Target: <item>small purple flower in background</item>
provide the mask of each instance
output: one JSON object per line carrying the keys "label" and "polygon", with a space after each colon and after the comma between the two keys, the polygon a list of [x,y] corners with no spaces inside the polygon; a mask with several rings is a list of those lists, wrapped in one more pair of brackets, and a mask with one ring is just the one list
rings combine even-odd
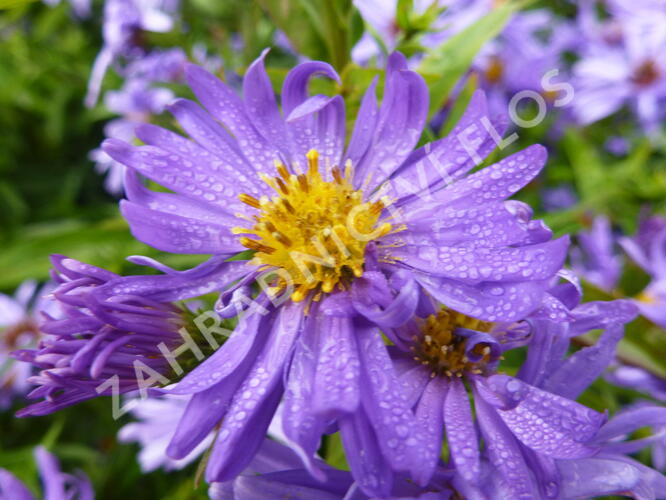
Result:
{"label": "small purple flower in background", "polygon": [[[422,474],[436,468],[444,430],[452,463],[456,472],[455,486],[465,497],[476,498],[552,498],[553,494],[548,491],[550,481],[534,479],[539,471],[529,456],[537,455],[539,461],[572,460],[594,456],[599,450],[592,442],[605,420],[604,416],[573,401],[584,385],[597,377],[608,361],[588,363],[606,352],[610,358],[623,332],[622,325],[635,316],[635,308],[627,301],[588,303],[566,311],[572,321],[555,323],[550,318],[555,309],[549,308],[530,317],[530,322],[484,322],[425,301],[421,303],[422,318],[386,332],[395,345],[391,353],[402,383],[411,389],[416,417],[431,437],[431,461],[422,463]],[[566,350],[570,337],[595,328],[603,328],[607,331],[597,345],[571,356],[563,367],[556,366],[563,360],[555,355],[551,362],[546,356],[548,348],[555,339]],[[529,343],[528,359],[516,378],[498,373],[498,364],[504,352]],[[580,297],[575,285],[556,285],[551,292],[561,306]],[[560,390],[566,376],[574,371],[579,378],[576,384],[567,380],[567,391]],[[475,410],[473,414],[465,383],[471,387]],[[587,363],[586,372],[569,368]],[[480,438],[485,441],[485,451],[480,451]],[[550,361],[551,367],[546,373],[542,372]],[[557,339],[554,332],[562,332]]]}
{"label": "small purple flower in background", "polygon": [[[105,174],[106,176],[104,183],[105,189],[110,193],[116,195],[121,195],[124,190],[125,167],[114,160],[100,148],[92,150],[88,155],[88,158],[95,163],[95,170],[100,174]],[[134,122],[120,118],[110,121],[105,126],[104,131],[105,137],[128,141],[132,141],[135,136],[134,130],[137,124]]]}
{"label": "small purple flower in background", "polygon": [[[57,458],[41,446],[34,448],[34,454],[43,486],[43,500],[93,500],[95,495],[89,480],[83,473],[79,473],[75,476],[61,472]],[[6,469],[0,468],[0,500],[36,500],[27,487]]]}
{"label": "small purple flower in background", "polygon": [[616,156],[624,156],[628,153],[630,148],[630,144],[628,140],[623,137],[617,136],[613,136],[608,138],[604,144],[604,148],[611,153]]}
{"label": "small purple flower in background", "polygon": [[543,209],[549,212],[553,212],[561,210],[565,210],[572,207],[578,203],[578,198],[575,191],[571,185],[565,184],[556,187],[544,189],[542,193],[542,201]]}
{"label": "small purple flower in background", "polygon": [[651,281],[645,289],[633,300],[643,315],[659,326],[666,328],[666,219],[659,216],[645,218],[640,224],[635,237],[624,237],[619,239],[619,243],[633,261],[649,274]]}
{"label": "small purple flower in background", "polygon": [[[666,11],[652,7],[652,3],[635,2],[631,4],[630,14],[618,14],[613,12],[621,2],[611,2],[609,9],[611,18],[602,21],[596,18],[593,2],[585,2],[585,8],[581,10],[580,26],[588,41],[580,50],[581,59],[573,67],[575,95],[572,105],[574,114],[579,123],[586,125],[611,115],[626,105],[630,106],[645,131],[651,135],[657,135],[664,115],[664,103],[666,99],[666,64],[662,55],[666,49],[666,32],[663,28],[666,22]],[[647,15],[633,15],[633,12],[642,12],[636,5],[643,5]]]}
{"label": "small purple flower in background", "polygon": [[178,0],[106,0],[104,7],[103,36],[104,44],[95,61],[90,78],[85,102],[87,106],[92,107],[97,102],[103,78],[109,66],[121,58],[130,60],[145,55],[145,51],[140,42],[141,31],[166,32],[172,29],[176,12],[179,4]]}
{"label": "small purple flower in background", "polygon": [[572,248],[571,253],[572,268],[582,277],[600,289],[610,293],[615,289],[622,271],[622,260],[615,250],[615,239],[609,219],[604,216],[596,216],[592,224],[592,228],[586,232],[580,232],[577,237],[579,246]]}
{"label": "small purple flower in background", "polygon": [[50,286],[44,286],[38,291],[37,283],[31,279],[21,284],[16,291],[14,297],[0,294],[0,409],[7,408],[15,397],[25,395],[30,385],[28,379],[33,372],[33,368],[28,364],[16,362],[9,356],[12,351],[36,346],[41,336],[38,325],[38,319],[33,311],[44,311],[54,315],[58,314],[56,304],[45,297]]}
{"label": "small purple flower in background", "polygon": [[151,397],[137,401],[130,413],[139,421],[130,423],[122,427],[118,434],[118,439],[122,442],[137,442],[142,446],[138,458],[143,472],[150,472],[161,467],[168,471],[182,469],[203,454],[213,441],[213,433],[205,439],[186,457],[181,460],[173,460],[167,456],[166,450],[190,399],[186,397],[167,394],[161,397]]}
{"label": "small purple flower in background", "polygon": [[506,112],[510,99],[518,92],[528,89],[543,95],[551,102],[559,96],[548,91],[542,80],[549,71],[558,70],[558,75],[548,80],[547,84],[551,85],[565,81],[567,76],[564,70],[563,53],[574,46],[575,34],[567,22],[559,18],[546,9],[540,9],[516,13],[498,38],[486,44],[477,57],[473,67],[480,77],[480,86],[488,93],[491,109],[495,112]]}
{"label": "small purple flower in background", "polygon": [[[155,51],[129,63],[123,72],[127,79],[121,89],[108,91],[105,95],[105,105],[108,110],[122,116],[107,123],[104,136],[130,142],[135,136],[135,129],[139,124],[148,122],[153,116],[163,112],[167,104],[173,100],[174,96],[172,90],[154,85],[158,83],[171,83],[181,81],[184,75],[184,67],[187,60],[185,53],[180,48],[161,51]],[[96,169],[99,173],[107,175],[105,185],[109,193],[119,195],[123,193],[124,187],[125,167],[111,158],[100,147],[89,153],[89,158],[96,163]]]}
{"label": "small purple flower in background", "polygon": [[[503,129],[502,122],[489,120],[484,94],[475,94],[467,111],[451,135],[414,151],[427,115],[427,89],[421,77],[408,70],[405,58],[396,52],[389,58],[383,102],[377,106],[374,82],[365,96],[347,149],[342,96],[307,95],[307,83],[315,73],[340,81],[330,64],[306,62],[289,72],[282,88],[282,114],[264,67],[265,53],[248,68],[243,81],[243,100],[233,89],[198,67],[188,66],[187,77],[192,90],[207,109],[182,98],[168,107],[193,141],[165,129],[145,124],[135,130],[145,146],[136,147],[118,140],[107,140],[103,147],[108,154],[131,169],[171,189],[174,193],[153,192],[142,186],[135,175],[129,175],[121,209],[135,237],[166,252],[215,254],[220,260],[249,248],[254,255],[234,279],[243,278],[221,294],[217,312],[236,315],[233,298],[249,298],[251,281],[270,275],[268,291],[262,291],[242,317],[228,342],[180,381],[172,393],[193,395],[167,453],[174,458],[186,457],[216,425],[221,426],[206,469],[208,481],[226,481],[245,469],[257,451],[280,400],[284,395],[283,428],[310,472],[321,477],[312,461],[320,438],[331,422],[340,419],[344,434],[353,441],[378,432],[395,447],[381,450],[388,466],[382,475],[421,470],[427,438],[420,431],[395,377],[377,323],[385,313],[394,321],[407,321],[416,306],[420,286],[455,309],[490,321],[519,318],[540,306],[550,278],[561,268],[568,246],[566,237],[551,241],[552,233],[521,203],[506,200],[536,176],[546,161],[545,149],[535,145],[467,177],[466,173],[497,145],[483,120]],[[369,292],[388,280],[402,280],[404,291],[395,309],[379,314],[366,299],[381,294]],[[351,468],[369,494],[390,491],[390,481],[366,474],[368,462],[362,457]],[[373,417],[359,429],[355,414],[363,408]],[[460,139],[461,131],[477,151],[472,157]],[[385,372],[384,381],[373,375]]]}

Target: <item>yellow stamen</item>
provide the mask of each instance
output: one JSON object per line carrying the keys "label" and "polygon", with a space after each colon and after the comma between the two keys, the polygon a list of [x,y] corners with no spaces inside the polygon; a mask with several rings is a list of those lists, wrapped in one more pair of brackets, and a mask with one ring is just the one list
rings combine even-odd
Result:
{"label": "yellow stamen", "polygon": [[369,238],[377,238],[391,232],[394,228],[390,223],[379,220],[387,201],[365,201],[362,191],[354,189],[351,177],[353,170],[351,162],[347,161],[343,172],[338,165],[329,169],[333,179],[327,182],[320,172],[319,152],[311,149],[306,155],[308,167],[305,174],[292,175],[283,163],[275,161],[278,176],[272,177],[260,173],[262,179],[277,193],[273,198],[262,196],[259,200],[247,194],[240,195],[241,201],[259,210],[252,228],[234,228],[233,233],[254,235],[252,239],[242,236],[239,241],[242,245],[256,251],[252,261],[267,268],[281,268],[279,287],[283,290],[289,285],[293,286],[292,300],[301,301],[308,297],[312,301],[319,300],[324,293],[347,289],[352,279],[363,276],[365,249]]}
{"label": "yellow stamen", "polygon": [[477,344],[473,350],[474,354],[482,358],[477,361],[470,360],[466,353],[466,338],[456,334],[455,330],[460,327],[483,332],[488,332],[493,328],[491,324],[444,307],[435,315],[431,315],[420,322],[421,335],[414,338],[415,343],[412,350],[416,355],[414,359],[422,364],[430,366],[433,373],[450,377],[454,376],[461,377],[466,373],[482,373],[485,366],[490,360],[491,348],[486,344]]}

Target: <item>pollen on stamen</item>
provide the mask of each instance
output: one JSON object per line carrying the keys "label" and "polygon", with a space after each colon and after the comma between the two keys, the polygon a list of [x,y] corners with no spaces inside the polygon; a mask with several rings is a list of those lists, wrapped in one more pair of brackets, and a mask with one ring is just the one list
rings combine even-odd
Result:
{"label": "pollen on stamen", "polygon": [[[269,268],[280,268],[287,272],[293,282],[292,300],[298,301],[310,296],[310,301],[324,293],[348,289],[351,279],[363,276],[366,239],[358,238],[359,234],[379,238],[394,231],[394,226],[383,218],[385,201],[367,201],[360,190],[355,189],[352,182],[353,167],[350,161],[346,161],[344,171],[327,157],[321,163],[319,152],[311,149],[306,155],[308,173],[302,173],[291,164],[291,170],[280,161],[275,161],[276,177],[260,174],[263,181],[275,191],[274,197],[263,196],[258,200],[250,195],[242,194],[240,200],[258,210],[252,228],[234,228],[234,234],[252,234],[253,238],[242,237],[239,241],[243,245],[256,251],[253,261]],[[305,262],[297,262],[295,256],[304,256]],[[321,164],[330,175],[320,172]]]}
{"label": "pollen on stamen", "polygon": [[492,329],[493,324],[470,317],[444,307],[435,315],[428,316],[420,322],[421,334],[413,337],[413,344],[410,349],[415,355],[415,360],[421,364],[429,366],[433,373],[447,377],[462,377],[466,374],[477,374],[484,373],[489,363],[497,361],[497,358],[491,359],[492,349],[486,344],[477,344],[472,351],[481,358],[474,361],[467,356],[466,337],[456,333],[457,328],[473,329],[477,331],[488,332]]}

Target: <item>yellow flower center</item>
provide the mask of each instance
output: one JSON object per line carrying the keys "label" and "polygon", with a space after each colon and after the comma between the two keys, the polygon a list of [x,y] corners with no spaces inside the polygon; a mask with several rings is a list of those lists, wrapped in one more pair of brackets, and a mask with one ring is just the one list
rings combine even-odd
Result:
{"label": "yellow flower center", "polygon": [[239,241],[245,247],[256,251],[252,263],[278,270],[275,286],[279,291],[293,285],[292,300],[299,301],[311,294],[314,300],[319,300],[321,294],[333,291],[336,286],[344,290],[353,277],[363,276],[365,249],[369,242],[393,231],[392,224],[379,221],[382,211],[389,202],[385,199],[365,202],[362,191],[352,188],[352,163],[347,162],[344,172],[336,165],[330,170],[330,179],[326,179],[319,171],[319,154],[313,149],[306,154],[308,166],[306,173],[291,173],[282,163],[276,162],[277,177],[262,176],[262,180],[278,193],[271,198],[263,195],[259,200],[247,194],[240,195],[240,200],[258,210],[258,214],[248,220],[253,223],[252,228],[233,228],[234,233],[254,236],[242,236]]}
{"label": "yellow flower center", "polygon": [[484,372],[485,366],[490,360],[491,347],[482,343],[477,344],[472,350],[475,360],[470,359],[466,350],[466,337],[456,334],[455,329],[462,328],[483,332],[488,332],[494,327],[492,323],[473,318],[453,310],[444,307],[435,315],[431,315],[421,321],[421,335],[413,337],[414,345],[410,348],[414,354],[414,360],[432,369],[431,376],[434,377],[438,375],[450,377],[454,376],[461,377],[466,373],[480,374]]}

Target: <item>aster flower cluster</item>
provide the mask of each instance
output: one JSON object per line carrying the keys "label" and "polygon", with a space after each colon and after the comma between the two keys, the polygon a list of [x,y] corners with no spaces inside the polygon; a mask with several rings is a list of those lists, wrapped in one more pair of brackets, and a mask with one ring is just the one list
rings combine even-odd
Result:
{"label": "aster flower cluster", "polygon": [[[474,172],[476,156],[486,157],[495,147],[506,120],[491,114],[484,92],[477,92],[450,135],[419,148],[429,97],[424,81],[398,52],[388,57],[382,104],[376,102],[376,80],[366,91],[348,141],[343,96],[309,95],[308,83],[315,75],[340,83],[338,73],[327,63],[312,61],[298,65],[285,77],[279,104],[265,68],[266,51],[246,70],[241,95],[203,68],[187,64],[184,77],[200,103],[181,98],[167,106],[187,136],[145,122],[134,129],[143,146],[111,137],[102,146],[106,155],[127,168],[122,213],[136,238],[165,252],[214,255],[194,270],[176,271],[145,257],[132,262],[155,267],[160,274],[126,277],[61,256],[54,257],[54,298],[62,307],[62,317],[45,316],[39,347],[13,353],[41,370],[29,380],[38,386],[27,397],[42,400],[18,412],[22,416],[47,414],[93,397],[137,391],[151,397],[133,409],[143,421],[124,427],[120,438],[144,443],[143,468],[182,467],[207,448],[205,473],[213,498],[275,498],[298,491],[309,498],[388,498],[407,495],[424,498],[576,498],[624,492],[649,492],[652,497],[666,493],[666,479],[625,455],[650,443],[617,440],[636,430],[636,419],[620,415],[613,419],[574,400],[611,364],[625,324],[637,315],[630,300],[581,303],[581,289],[574,275],[563,268],[569,245],[568,237],[555,238],[525,203],[508,199],[536,177],[547,161],[546,149],[536,144]],[[212,292],[218,295],[212,319],[235,318],[233,332],[222,342],[178,304]],[[350,472],[335,470],[316,456],[323,439],[338,431]],[[566,356],[572,338],[594,329],[603,331],[597,342]],[[502,360],[515,349],[528,352],[518,373],[503,373]],[[663,409],[647,406],[632,411],[657,427],[665,423]],[[476,153],[471,156],[458,137],[472,126]],[[202,338],[215,345],[204,361]],[[171,191],[147,189],[143,177]],[[189,334],[195,324],[201,336]]]}

